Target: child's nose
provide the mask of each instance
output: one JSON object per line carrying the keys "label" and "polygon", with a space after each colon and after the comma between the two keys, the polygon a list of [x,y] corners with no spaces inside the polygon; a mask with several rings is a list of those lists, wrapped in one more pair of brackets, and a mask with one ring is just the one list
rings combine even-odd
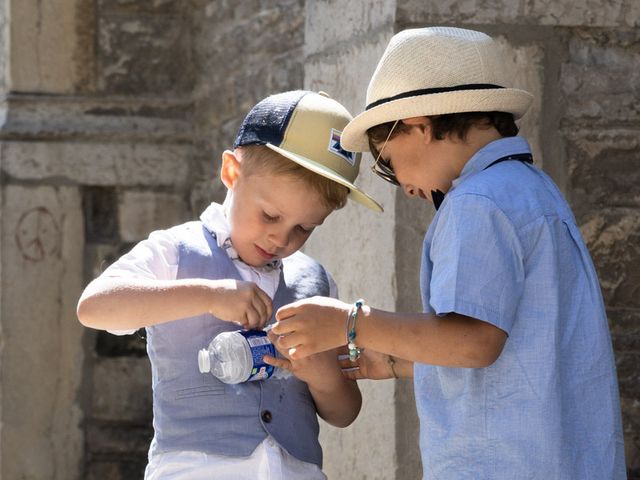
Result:
{"label": "child's nose", "polygon": [[275,230],[270,234],[270,239],[274,246],[278,248],[285,248],[289,243],[290,234],[288,230]]}

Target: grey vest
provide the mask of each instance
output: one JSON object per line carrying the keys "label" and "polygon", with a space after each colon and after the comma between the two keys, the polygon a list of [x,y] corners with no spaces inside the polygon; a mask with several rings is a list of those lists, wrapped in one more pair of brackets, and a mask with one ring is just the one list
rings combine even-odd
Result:
{"label": "grey vest", "polygon": [[[197,352],[204,347],[220,332],[238,330],[238,326],[207,314],[147,327],[147,349],[152,368],[154,423],[155,434],[151,447],[151,454],[169,451],[195,451],[232,456],[248,456],[269,434],[292,455],[301,460],[322,466],[322,452],[318,440],[319,427],[314,403],[306,384],[292,376],[286,379],[271,379],[232,385],[224,384],[211,375],[198,372]],[[170,229],[177,241],[179,262],[177,278],[242,279],[225,252],[218,247],[214,236],[199,222],[190,222]],[[274,314],[278,307],[299,299],[317,295],[329,296],[329,286],[327,276],[322,266],[303,254],[298,252],[283,261],[283,270],[274,300]]]}

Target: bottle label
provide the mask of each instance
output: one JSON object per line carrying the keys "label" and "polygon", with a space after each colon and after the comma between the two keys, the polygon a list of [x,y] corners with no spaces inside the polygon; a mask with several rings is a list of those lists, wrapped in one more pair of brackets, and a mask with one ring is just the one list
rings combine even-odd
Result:
{"label": "bottle label", "polygon": [[270,342],[265,331],[261,330],[249,330],[237,332],[245,337],[250,349],[253,362],[250,375],[247,381],[252,381],[268,379],[273,373],[276,368],[263,362],[264,355],[269,355],[275,357],[276,353],[274,345]]}

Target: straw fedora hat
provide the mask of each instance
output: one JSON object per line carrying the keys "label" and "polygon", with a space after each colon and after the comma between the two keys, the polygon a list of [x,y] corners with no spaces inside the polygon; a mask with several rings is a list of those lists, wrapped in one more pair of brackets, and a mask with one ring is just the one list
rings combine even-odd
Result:
{"label": "straw fedora hat", "polygon": [[356,152],[369,151],[366,129],[380,124],[405,118],[464,112],[497,111],[512,113],[516,119],[525,114],[534,97],[528,92],[510,87],[511,83],[499,50],[492,38],[482,32],[450,27],[431,27],[401,31],[392,38],[376,68],[367,90],[365,111],[357,116],[345,127],[342,137],[342,144],[345,149]]}

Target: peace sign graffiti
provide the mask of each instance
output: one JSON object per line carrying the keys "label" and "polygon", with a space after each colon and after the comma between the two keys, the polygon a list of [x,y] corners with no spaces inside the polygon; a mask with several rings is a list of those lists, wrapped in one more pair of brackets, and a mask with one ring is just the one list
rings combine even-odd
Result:
{"label": "peace sign graffiti", "polygon": [[42,261],[48,256],[55,255],[58,251],[60,240],[60,231],[57,223],[54,217],[49,210],[44,207],[36,207],[25,212],[20,218],[18,222],[15,236],[18,247],[24,259],[36,262]]}

